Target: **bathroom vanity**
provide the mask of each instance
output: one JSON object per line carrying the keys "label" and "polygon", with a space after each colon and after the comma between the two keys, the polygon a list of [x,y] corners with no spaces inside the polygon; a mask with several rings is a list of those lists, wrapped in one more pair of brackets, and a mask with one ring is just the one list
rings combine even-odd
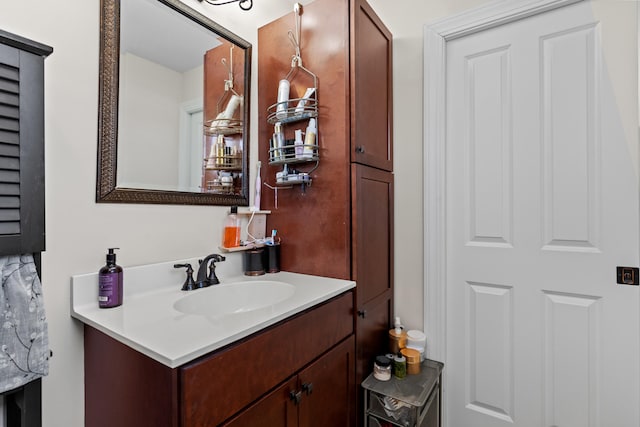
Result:
{"label": "bathroom vanity", "polygon": [[[172,274],[175,283],[150,290],[150,282],[145,282],[131,295],[125,294],[124,305],[113,309],[97,309],[97,302],[90,302],[93,275],[74,276],[72,281],[73,307],[72,315],[84,323],[85,353],[85,425],[89,427],[112,426],[132,427],[243,426],[257,425],[280,426],[353,426],[355,418],[355,346],[353,324],[354,282],[282,272],[256,278],[239,277],[225,280],[223,285],[188,292],[180,291],[180,277]],[[275,283],[293,286],[293,291],[274,303],[261,307],[235,308],[233,313],[199,313],[196,305],[179,303],[188,299],[207,300],[209,292],[240,289],[244,286],[269,287]],[[139,282],[144,275],[134,268],[125,269],[126,280]],[[171,263],[159,264],[169,268]],[[158,282],[148,275],[151,282]]]}

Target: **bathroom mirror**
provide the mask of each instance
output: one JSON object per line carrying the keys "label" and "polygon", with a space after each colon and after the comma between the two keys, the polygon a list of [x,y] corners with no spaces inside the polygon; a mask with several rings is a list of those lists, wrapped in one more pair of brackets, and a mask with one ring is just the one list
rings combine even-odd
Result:
{"label": "bathroom mirror", "polygon": [[97,182],[96,202],[216,205],[248,206],[249,111],[251,44],[177,0],[101,0],[99,112]]}

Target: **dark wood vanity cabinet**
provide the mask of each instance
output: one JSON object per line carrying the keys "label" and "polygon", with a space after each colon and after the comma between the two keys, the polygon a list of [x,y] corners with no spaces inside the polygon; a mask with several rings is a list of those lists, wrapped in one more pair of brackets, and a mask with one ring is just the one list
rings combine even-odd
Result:
{"label": "dark wood vanity cabinet", "polygon": [[[312,185],[303,192],[299,186],[275,192],[264,186],[262,193],[263,208],[272,210],[266,222],[269,229],[277,229],[282,238],[281,262],[282,270],[356,280],[357,284],[354,316],[356,327],[356,383],[360,383],[372,370],[375,355],[386,352],[388,330],[391,325],[393,313],[393,192],[392,35],[365,0],[317,0],[304,6],[301,18],[301,54],[305,67],[318,74],[318,121],[319,166],[311,173]],[[267,122],[268,107],[277,101],[278,83],[290,71],[292,50],[287,31],[295,27],[295,18],[292,12],[258,29],[258,80],[259,148],[263,181],[272,186],[280,166],[269,166],[268,143],[275,128]],[[292,80],[293,98],[303,95],[306,88]],[[309,170],[302,165],[300,172]]]}
{"label": "dark wood vanity cabinet", "polygon": [[223,426],[226,427],[268,426],[281,427],[315,427],[338,426],[353,426],[354,390],[353,374],[354,360],[354,338],[350,337],[310,365],[293,378],[257,402],[238,416]]}
{"label": "dark wood vanity cabinet", "polygon": [[176,368],[172,369],[113,339],[91,327],[85,325],[85,426],[90,427],[148,427],[267,426],[271,427],[298,426],[323,427],[330,425],[354,426],[353,400],[355,386],[354,379],[353,292],[349,291],[322,304],[219,350]]}

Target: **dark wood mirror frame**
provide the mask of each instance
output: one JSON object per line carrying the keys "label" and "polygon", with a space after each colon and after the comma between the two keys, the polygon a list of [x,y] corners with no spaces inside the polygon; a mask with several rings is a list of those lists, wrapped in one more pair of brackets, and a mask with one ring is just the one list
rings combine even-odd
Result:
{"label": "dark wood mirror frame", "polygon": [[103,203],[175,204],[198,205],[249,206],[249,172],[248,168],[249,150],[249,120],[251,61],[251,44],[208,18],[191,9],[178,0],[157,0],[161,3],[235,44],[245,50],[244,73],[244,120],[241,195],[235,195],[128,188],[117,187],[118,113],[120,38],[120,0],[101,0],[100,35],[98,143],[97,168],[97,183],[96,202]]}

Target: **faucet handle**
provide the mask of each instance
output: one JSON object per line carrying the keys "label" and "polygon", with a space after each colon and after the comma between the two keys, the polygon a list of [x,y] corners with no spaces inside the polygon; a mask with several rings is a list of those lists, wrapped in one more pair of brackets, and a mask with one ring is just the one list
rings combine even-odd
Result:
{"label": "faucet handle", "polygon": [[186,274],[187,276],[185,281],[181,289],[181,290],[186,291],[192,290],[197,288],[196,284],[193,278],[193,270],[191,264],[187,263],[185,264],[174,264],[174,268],[186,268]]}
{"label": "faucet handle", "polygon": [[216,274],[215,269],[216,269],[215,262],[211,262],[209,265],[209,271],[208,280],[211,285],[215,285],[220,283],[220,282]]}
{"label": "faucet handle", "polygon": [[211,254],[211,261],[209,264],[209,273],[208,278],[207,278],[210,284],[211,285],[215,285],[220,283],[215,271],[216,267],[215,263],[225,261],[225,257],[221,255],[217,254],[213,254],[212,256]]}

